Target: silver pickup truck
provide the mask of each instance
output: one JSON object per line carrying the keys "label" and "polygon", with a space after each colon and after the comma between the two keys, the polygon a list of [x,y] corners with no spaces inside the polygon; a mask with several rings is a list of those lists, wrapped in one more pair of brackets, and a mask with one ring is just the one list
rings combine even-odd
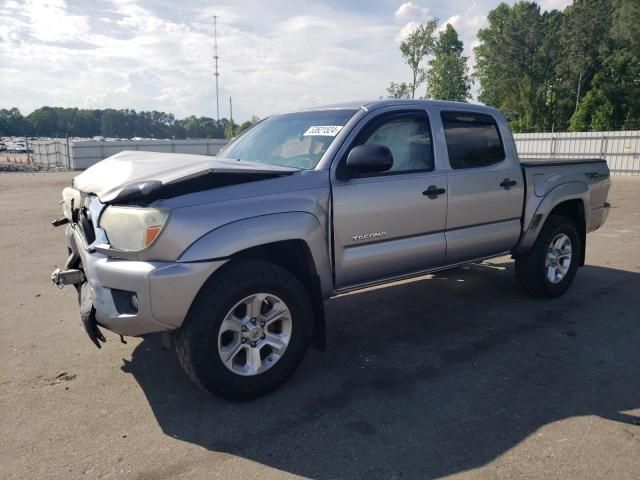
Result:
{"label": "silver pickup truck", "polygon": [[295,371],[310,344],[324,350],[324,301],[342,293],[508,254],[515,259],[516,278],[524,290],[538,297],[557,297],[568,289],[585,258],[586,234],[603,225],[608,213],[609,172],[605,160],[555,161],[520,161],[507,122],[499,111],[484,106],[438,101],[383,100],[311,109],[269,116],[229,144],[217,157],[144,152],[122,152],[80,173],[62,193],[64,215],[53,224],[67,224],[66,235],[69,256],[64,270],[56,270],[51,277],[59,287],[70,284],[78,290],[82,323],[97,347],[104,339],[99,326],[122,335],[139,336],[161,332],[174,344],[183,369],[196,383],[212,393],[230,399],[247,399],[273,390]]}

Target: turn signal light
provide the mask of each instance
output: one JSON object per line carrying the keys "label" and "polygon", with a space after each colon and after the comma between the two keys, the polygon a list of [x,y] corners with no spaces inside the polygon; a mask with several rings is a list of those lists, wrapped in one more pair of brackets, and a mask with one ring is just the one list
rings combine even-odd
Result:
{"label": "turn signal light", "polygon": [[151,245],[160,233],[163,227],[164,226],[149,226],[151,227],[147,227],[146,231],[145,240],[145,247]]}

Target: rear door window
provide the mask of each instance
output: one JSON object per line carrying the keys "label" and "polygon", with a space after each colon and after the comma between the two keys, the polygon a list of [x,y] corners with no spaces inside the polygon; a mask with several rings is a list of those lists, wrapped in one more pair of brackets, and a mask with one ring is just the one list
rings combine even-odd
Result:
{"label": "rear door window", "polygon": [[460,169],[482,167],[501,162],[505,159],[504,147],[499,133],[497,124],[492,116],[484,114],[461,112],[442,112],[441,117],[445,134],[450,165],[454,169]]}

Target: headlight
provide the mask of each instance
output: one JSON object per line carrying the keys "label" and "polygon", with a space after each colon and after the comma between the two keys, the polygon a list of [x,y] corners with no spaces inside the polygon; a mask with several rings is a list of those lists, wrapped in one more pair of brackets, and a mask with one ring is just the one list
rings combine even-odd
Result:
{"label": "headlight", "polygon": [[152,244],[161,232],[169,216],[169,211],[149,208],[108,206],[99,219],[99,227],[104,230],[112,248],[119,250],[138,251],[146,248]]}

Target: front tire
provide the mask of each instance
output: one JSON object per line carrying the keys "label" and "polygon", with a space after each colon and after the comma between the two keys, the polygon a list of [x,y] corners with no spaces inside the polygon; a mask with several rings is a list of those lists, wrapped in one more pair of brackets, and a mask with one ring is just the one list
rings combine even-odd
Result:
{"label": "front tire", "polygon": [[533,296],[538,297],[555,298],[565,293],[572,283],[577,272],[578,264],[583,246],[575,223],[567,217],[555,215],[550,215],[543,226],[537,239],[530,251],[517,257],[515,264],[516,278],[522,289]]}
{"label": "front tire", "polygon": [[246,400],[263,395],[275,389],[292,375],[303,359],[310,342],[313,324],[313,313],[307,291],[298,279],[288,271],[274,264],[256,260],[231,261],[207,281],[195,299],[182,327],[175,334],[177,356],[184,370],[193,381],[214,395],[231,400]]}

